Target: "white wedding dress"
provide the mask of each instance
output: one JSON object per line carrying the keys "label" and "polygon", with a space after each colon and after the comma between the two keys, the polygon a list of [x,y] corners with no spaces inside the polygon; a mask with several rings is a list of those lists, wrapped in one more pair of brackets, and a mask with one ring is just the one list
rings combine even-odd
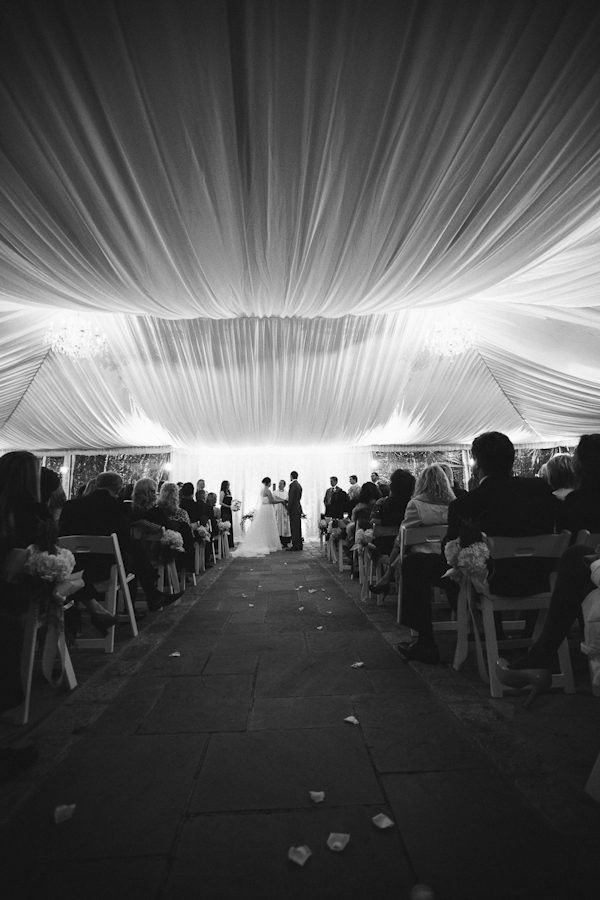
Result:
{"label": "white wedding dress", "polygon": [[238,544],[237,548],[232,552],[231,556],[241,558],[265,556],[282,549],[275,514],[275,507],[270,489],[263,487],[260,493],[259,502],[256,507],[249,532]]}

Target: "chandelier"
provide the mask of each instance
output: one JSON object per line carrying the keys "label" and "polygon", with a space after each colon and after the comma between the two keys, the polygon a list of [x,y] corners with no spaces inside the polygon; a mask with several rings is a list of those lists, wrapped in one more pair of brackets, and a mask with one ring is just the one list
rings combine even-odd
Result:
{"label": "chandelier", "polygon": [[477,334],[474,325],[468,321],[456,321],[456,317],[449,312],[445,312],[438,317],[425,343],[426,348],[431,355],[452,358],[462,354],[476,346]]}
{"label": "chandelier", "polygon": [[91,325],[84,315],[77,313],[67,315],[57,326],[52,325],[44,337],[44,343],[49,346],[52,352],[64,355],[74,359],[82,360],[105,355],[107,351],[106,339],[99,329]]}

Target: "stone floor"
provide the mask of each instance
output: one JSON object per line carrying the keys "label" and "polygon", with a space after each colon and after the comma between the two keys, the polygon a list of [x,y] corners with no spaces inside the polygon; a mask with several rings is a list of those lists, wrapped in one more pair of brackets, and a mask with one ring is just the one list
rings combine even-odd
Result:
{"label": "stone floor", "polygon": [[[189,590],[179,606],[149,617],[135,642],[121,638],[111,658],[91,651],[77,690],[69,695],[47,692],[34,711],[31,727],[19,731],[5,721],[0,730],[3,739],[16,741],[23,732],[41,748],[40,762],[29,772],[0,789],[4,864],[0,870],[2,898],[107,898],[134,900],[286,898],[381,900],[409,898],[416,882],[432,886],[436,900],[597,898],[600,808],[584,795],[583,786],[600,747],[599,700],[591,695],[585,669],[579,666],[578,695],[548,694],[525,714],[520,697],[490,701],[470,658],[462,674],[449,667],[403,664],[391,646],[399,639],[391,602],[383,608],[360,601],[358,585],[328,563],[315,542],[302,553],[278,553],[264,559],[223,561]],[[313,854],[302,868],[288,859],[288,849],[308,845]],[[342,853],[326,847],[331,832],[351,836]],[[55,807],[76,803],[71,819],[55,824]],[[395,825],[382,831],[372,821],[383,812]],[[440,640],[444,660],[452,659],[452,636]],[[324,802],[314,804],[309,792],[324,791]]]}

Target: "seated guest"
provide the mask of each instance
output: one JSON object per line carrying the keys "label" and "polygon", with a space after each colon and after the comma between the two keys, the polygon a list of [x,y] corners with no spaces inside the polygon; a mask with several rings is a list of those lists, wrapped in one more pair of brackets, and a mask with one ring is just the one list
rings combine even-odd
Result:
{"label": "seated guest", "polygon": [[573,455],[573,470],[575,478],[575,489],[566,495],[559,507],[558,530],[570,530],[574,543],[579,531],[584,528],[592,533],[600,533],[600,434],[585,434],[581,438]]}
{"label": "seated guest", "polygon": [[[117,534],[122,554],[128,561],[128,565],[139,581],[146,595],[149,610],[154,611],[177,601],[182,594],[164,594],[156,589],[156,572],[140,542],[130,540],[130,520],[125,505],[117,498],[122,485],[122,477],[115,472],[103,472],[97,477],[96,488],[91,494],[66,502],[59,523],[60,535],[104,535]],[[76,555],[76,569],[83,568],[85,587],[72,598],[83,602],[100,597],[92,584],[108,579],[112,565],[112,558],[94,554]],[[114,621],[104,608],[97,604],[92,610],[97,614],[92,621],[101,633],[105,634]]]}
{"label": "seated guest", "polygon": [[456,498],[460,497],[468,492],[463,488],[459,484],[454,478],[454,474],[451,465],[447,463],[440,463],[440,466],[443,470],[447,477],[449,481]]}
{"label": "seated guest", "polygon": [[[469,521],[490,536],[521,536],[553,533],[560,505],[545,482],[537,478],[514,477],[512,473],[515,453],[513,444],[505,434],[490,432],[478,436],[473,442],[471,450],[478,486],[465,495],[453,501],[448,508],[448,524],[447,541],[459,538],[461,524]],[[433,637],[431,602],[431,587],[435,585],[444,587],[451,600],[457,596],[458,586],[442,578],[448,566],[443,554],[411,553],[402,563],[403,590],[402,623],[418,632],[417,642],[411,646],[400,644],[397,649],[405,659],[433,663],[439,662],[439,652]],[[544,559],[524,559],[496,561],[490,580],[490,591],[508,596],[548,591],[551,563]]]}
{"label": "seated guest", "polygon": [[188,482],[183,484],[180,490],[179,503],[180,508],[187,512],[191,523],[200,523],[200,509],[194,497],[194,488],[192,482]]}
{"label": "seated guest", "polygon": [[555,496],[560,500],[564,500],[567,495],[572,492],[575,486],[575,475],[573,469],[573,460],[571,455],[567,453],[559,453],[553,455],[540,469],[539,476],[548,482]]}
{"label": "seated guest", "polygon": [[179,489],[174,482],[164,482],[161,488],[157,504],[159,508],[164,510],[168,518],[168,527],[178,531],[182,534],[185,554],[176,555],[176,561],[190,569],[194,568],[194,541],[188,512],[179,506]]}
{"label": "seated guest", "polygon": [[[407,504],[404,518],[401,524],[406,528],[421,527],[448,523],[448,506],[455,498],[449,480],[441,467],[435,464],[426,467],[419,476],[416,483],[413,496]],[[388,594],[394,573],[394,564],[400,551],[400,534],[395,538],[388,569],[378,583],[371,588],[372,593]],[[441,554],[441,544],[424,543],[413,546],[411,552]]]}
{"label": "seated guest", "polygon": [[[56,531],[51,522],[47,505],[40,501],[40,479],[39,462],[33,454],[26,451],[13,451],[0,456],[0,714],[20,705],[25,700],[21,682],[21,654],[24,635],[22,618],[29,605],[28,576],[10,572],[12,551],[25,548],[34,543],[42,550],[52,550],[48,542],[54,540]],[[4,783],[17,776],[36,761],[39,752],[31,745],[22,748],[0,747],[0,782]]]}
{"label": "seated guest", "polygon": [[[157,532],[162,528],[168,528],[169,518],[165,510],[157,505],[157,486],[155,480],[148,478],[142,478],[135,483],[132,495],[132,506],[130,512],[130,521],[145,529],[150,533]],[[155,526],[148,529],[148,525]]]}
{"label": "seated guest", "polygon": [[330,486],[327,490],[324,497],[325,516],[333,518],[342,518],[348,502],[347,494],[339,487],[337,477],[333,476],[330,479]]}
{"label": "seated guest", "polygon": [[[413,494],[415,486],[415,478],[410,471],[403,469],[397,469],[392,474],[390,480],[390,492],[389,496],[378,499],[373,506],[371,517],[371,521],[385,527],[400,526],[404,518],[407,505]],[[395,537],[391,535],[378,537],[374,541],[379,553],[383,555],[389,555],[394,547]]]}
{"label": "seated guest", "polygon": [[353,536],[357,528],[368,529],[370,526],[373,509],[376,503],[381,497],[381,493],[378,486],[372,482],[367,482],[362,485],[357,504],[353,509],[351,516],[351,520],[347,530],[349,537]]}
{"label": "seated guest", "polygon": [[[525,655],[509,665],[503,660],[498,660],[498,678],[505,684],[516,687],[532,684],[532,694],[548,688],[551,683],[551,672],[556,660],[556,652],[567,635],[574,621],[581,613],[581,603],[595,586],[591,581],[586,559],[592,552],[591,548],[583,545],[571,545],[563,555],[558,564],[556,580],[547,616],[539,637]],[[568,494],[558,508],[558,530],[569,529],[573,539],[582,528],[594,533],[600,532],[600,434],[587,434],[582,436],[573,455],[573,466],[576,488]]]}

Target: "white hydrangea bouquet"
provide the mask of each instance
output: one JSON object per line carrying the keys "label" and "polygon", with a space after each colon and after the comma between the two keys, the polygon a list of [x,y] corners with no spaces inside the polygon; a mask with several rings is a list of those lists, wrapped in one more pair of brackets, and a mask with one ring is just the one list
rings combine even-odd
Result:
{"label": "white hydrangea bouquet", "polygon": [[374,542],[374,533],[373,529],[365,529],[357,528],[354,539],[354,545],[351,549],[357,549],[360,556],[362,556],[367,548],[376,549]]}
{"label": "white hydrangea bouquet", "polygon": [[44,586],[39,597],[41,604],[40,613],[48,624],[57,624],[62,631],[63,626],[62,611],[72,605],[74,601],[66,602],[68,597],[84,587],[82,572],[74,572],[75,558],[72,552],[64,548],[56,547],[53,552],[47,551],[41,551],[37,545],[31,545],[28,549],[28,556],[25,566],[26,571],[34,578],[39,580]]}
{"label": "white hydrangea bouquet", "polygon": [[210,535],[209,531],[207,527],[203,525],[199,525],[195,530],[195,533],[200,540],[204,541],[209,539]]}
{"label": "white hydrangea bouquet", "polygon": [[177,531],[170,529],[166,529],[160,539],[161,550],[161,554],[164,561],[169,562],[175,558],[175,554],[184,551],[183,538],[182,534]]}
{"label": "white hydrangea bouquet", "polygon": [[451,568],[443,575],[459,583],[465,576],[470,577],[478,593],[489,593],[488,580],[490,553],[489,548],[480,530],[473,522],[465,521],[461,527],[458,538],[447,542],[444,549],[446,560]]}
{"label": "white hydrangea bouquet", "polygon": [[220,520],[218,523],[218,529],[220,533],[228,533],[231,528],[231,522],[224,520]]}

